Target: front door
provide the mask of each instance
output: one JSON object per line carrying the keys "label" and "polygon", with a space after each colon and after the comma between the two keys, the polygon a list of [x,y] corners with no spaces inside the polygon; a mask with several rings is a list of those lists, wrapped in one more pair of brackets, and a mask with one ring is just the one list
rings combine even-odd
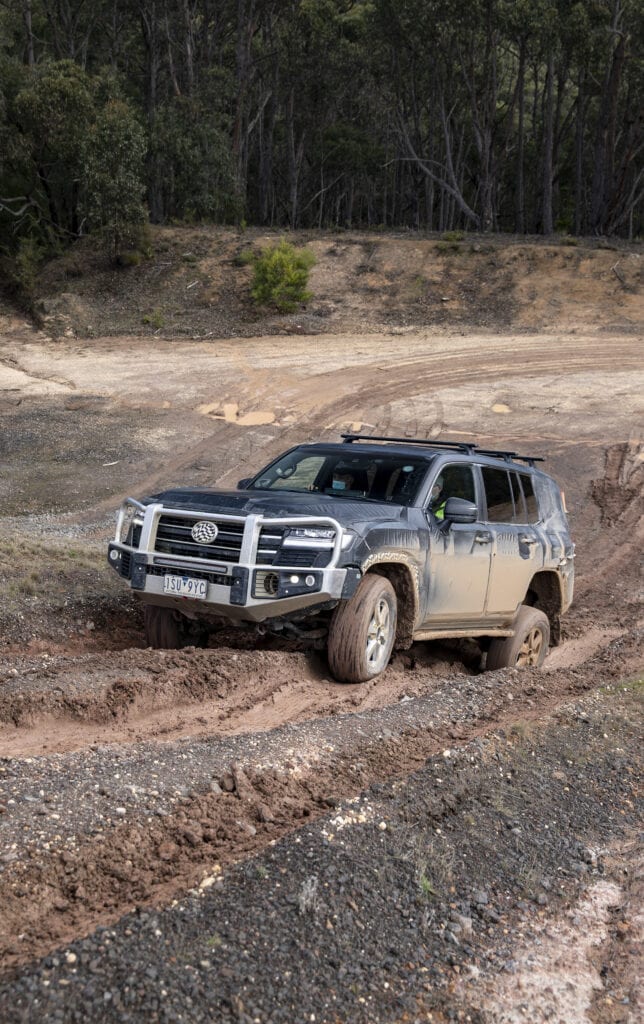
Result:
{"label": "front door", "polygon": [[443,512],[446,500],[450,497],[458,497],[477,503],[476,481],[472,467],[464,463],[456,463],[441,468],[433,482],[426,514],[430,530],[427,596],[423,627],[468,625],[483,619],[490,569],[493,537],[491,531],[479,522],[471,524],[451,524],[444,521]]}

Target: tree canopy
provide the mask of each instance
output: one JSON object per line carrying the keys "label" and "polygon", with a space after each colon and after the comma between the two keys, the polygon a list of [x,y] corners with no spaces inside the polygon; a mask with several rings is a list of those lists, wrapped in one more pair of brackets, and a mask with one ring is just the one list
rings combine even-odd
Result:
{"label": "tree canopy", "polygon": [[25,238],[50,250],[89,230],[102,230],[115,252],[146,209],[151,220],[237,222],[296,227],[389,227],[439,231],[462,229],[511,232],[638,235],[643,229],[644,172],[641,158],[644,139],[644,0],[425,0],[91,0],[0,0],[0,248],[14,251]]}

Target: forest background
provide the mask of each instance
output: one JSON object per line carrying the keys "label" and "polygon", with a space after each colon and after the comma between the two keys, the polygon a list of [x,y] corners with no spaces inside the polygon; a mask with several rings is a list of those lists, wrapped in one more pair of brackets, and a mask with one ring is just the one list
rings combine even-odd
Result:
{"label": "forest background", "polygon": [[147,223],[219,223],[297,228],[351,228],[617,235],[632,239],[642,234],[644,207],[644,62],[644,0],[187,0],[0,0],[0,252],[6,277],[28,277],[40,261],[88,232],[101,232],[112,257],[137,242]]}

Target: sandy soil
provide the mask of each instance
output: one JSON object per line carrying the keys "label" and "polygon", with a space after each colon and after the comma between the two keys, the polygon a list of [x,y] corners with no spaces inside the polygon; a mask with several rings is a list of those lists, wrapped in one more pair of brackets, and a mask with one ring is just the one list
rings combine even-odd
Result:
{"label": "sandy soil", "polygon": [[[643,313],[635,279],[610,313],[612,328],[597,331],[589,289],[577,298],[575,334],[567,317],[535,331],[540,288],[536,269],[533,281],[515,281],[513,301],[522,332],[459,331],[413,326],[377,333],[357,299],[345,315],[346,333],[230,338],[141,337],[53,338],[6,309],[0,312],[0,580],[4,596],[0,614],[0,784],[0,821],[7,853],[0,860],[0,892],[11,909],[2,938],[8,963],[23,965],[137,906],[165,905],[197,881],[214,855],[226,864],[246,860],[302,827],[301,813],[324,822],[331,801],[351,800],[367,786],[405,777],[429,756],[513,729],[550,726],[577,695],[641,674],[637,558],[642,540],[641,396],[644,392],[641,337],[616,327],[620,314],[634,324]],[[543,673],[481,675],[474,644],[419,644],[395,659],[381,678],[365,686],[339,686],[330,679],[324,656],[241,635],[214,636],[208,650],[144,651],[139,609],[104,564],[104,552],[120,497],[175,483],[231,485],[293,442],[337,435],[346,428],[408,436],[475,439],[546,455],[547,467],[565,489],[578,556],[576,601],[564,624],[563,644],[551,652]],[[609,908],[621,900],[630,922],[641,918],[638,890],[623,891],[615,880],[627,860],[617,828],[610,838],[615,864],[610,880],[595,879],[576,897],[586,939],[564,960],[571,938],[559,903],[517,951],[513,979],[489,964],[473,1001],[471,979],[457,997],[485,1021],[624,1022],[599,995],[614,961],[598,962],[615,940]],[[215,813],[208,786],[245,760],[256,793],[243,816],[237,806]],[[145,806],[118,785],[98,825],[85,775],[108,789],[119,757],[130,765],[125,777],[147,794]],[[200,764],[192,745],[213,752],[175,792],[147,776],[160,758]],[[119,885],[104,882],[103,848],[122,865]],[[81,881],[70,887],[61,848],[85,867]],[[634,953],[614,983],[631,992],[638,969]],[[65,809],[84,804],[70,845]],[[137,868],[136,845],[148,856],[147,874]],[[439,1000],[425,1019],[446,1020]],[[117,839],[122,808],[130,833]],[[268,764],[280,772],[279,784],[265,775]],[[574,999],[565,985],[575,977]],[[230,792],[246,785],[239,775]],[[318,288],[327,272],[321,260]]]}

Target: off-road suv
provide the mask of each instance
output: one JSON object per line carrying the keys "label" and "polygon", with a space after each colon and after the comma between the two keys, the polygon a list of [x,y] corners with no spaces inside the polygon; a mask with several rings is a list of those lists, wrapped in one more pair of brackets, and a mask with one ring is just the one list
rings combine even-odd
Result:
{"label": "off-road suv", "polygon": [[374,677],[386,667],[393,649],[407,649],[414,641],[456,637],[478,638],[486,655],[486,668],[541,666],[550,644],[560,640],[560,618],[572,602],[574,554],[561,492],[554,480],[534,467],[539,458],[489,450],[470,444],[347,434],[341,443],[312,443],[290,449],[251,478],[239,481],[237,492],[190,488],[168,490],[139,501],[128,498],[119,511],[115,541],[109,544],[108,562],[143,600],[147,644],[172,649],[194,641],[199,630],[222,619],[326,642],[331,670],[339,681],[354,683]]}

